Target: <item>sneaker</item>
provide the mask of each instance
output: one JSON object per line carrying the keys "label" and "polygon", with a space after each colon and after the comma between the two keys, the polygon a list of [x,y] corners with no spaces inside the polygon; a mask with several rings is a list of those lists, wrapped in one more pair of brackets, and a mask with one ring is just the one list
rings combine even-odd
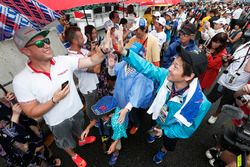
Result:
{"label": "sneaker", "polygon": [[214,147],[213,147],[209,149],[205,152],[205,154],[208,159],[218,158],[219,154],[219,151]]}
{"label": "sneaker", "polygon": [[154,155],[153,160],[156,164],[160,164],[164,158],[166,154],[166,152],[162,152],[161,150],[159,151]]}
{"label": "sneaker", "polygon": [[138,127],[133,126],[130,130],[129,132],[132,136],[133,135],[138,131]]}
{"label": "sneaker", "polygon": [[147,139],[147,143],[151,143],[150,144],[154,142],[156,140],[156,136],[154,136],[148,135]]}
{"label": "sneaker", "polygon": [[110,167],[111,166],[112,166],[116,164],[119,154],[119,152],[117,153],[113,153],[110,158],[108,163]]}
{"label": "sneaker", "polygon": [[214,159],[210,159],[209,162],[209,163],[211,166],[215,166],[216,162],[216,159],[212,158]]}
{"label": "sneaker", "polygon": [[86,161],[77,154],[75,154],[72,158],[73,162],[75,163],[77,167],[86,167],[87,165]]}
{"label": "sneaker", "polygon": [[83,146],[87,144],[89,144],[95,142],[96,138],[95,136],[88,136],[84,138],[84,140],[79,139],[78,144],[79,146]]}
{"label": "sneaker", "polygon": [[210,116],[209,120],[208,118],[208,123],[210,124],[214,124],[217,120],[218,117]]}

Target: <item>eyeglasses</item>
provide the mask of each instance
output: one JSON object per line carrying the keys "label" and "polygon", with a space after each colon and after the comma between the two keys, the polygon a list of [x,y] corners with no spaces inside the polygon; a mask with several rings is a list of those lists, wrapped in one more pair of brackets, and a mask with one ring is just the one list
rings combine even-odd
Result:
{"label": "eyeglasses", "polygon": [[179,33],[179,37],[183,36],[186,37],[190,35],[183,33]]}
{"label": "eyeglasses", "polygon": [[48,38],[44,38],[46,39],[36,41],[36,42],[25,46],[25,47],[29,47],[35,45],[39,48],[43,48],[45,44],[45,43],[49,45],[50,43],[50,39]]}

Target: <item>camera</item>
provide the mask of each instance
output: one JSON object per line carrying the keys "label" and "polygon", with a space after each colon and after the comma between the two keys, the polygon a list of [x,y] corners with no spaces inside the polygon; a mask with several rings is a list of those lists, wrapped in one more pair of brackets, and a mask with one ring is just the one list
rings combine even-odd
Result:
{"label": "camera", "polygon": [[242,96],[238,96],[237,99],[239,100],[244,104],[246,104],[248,101],[243,95]]}

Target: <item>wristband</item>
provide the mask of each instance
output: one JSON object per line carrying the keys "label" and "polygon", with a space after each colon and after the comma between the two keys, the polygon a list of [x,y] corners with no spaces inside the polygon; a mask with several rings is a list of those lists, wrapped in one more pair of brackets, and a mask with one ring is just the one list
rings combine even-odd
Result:
{"label": "wristband", "polygon": [[53,99],[53,98],[52,96],[51,100],[53,104],[57,104],[59,102],[55,102]]}

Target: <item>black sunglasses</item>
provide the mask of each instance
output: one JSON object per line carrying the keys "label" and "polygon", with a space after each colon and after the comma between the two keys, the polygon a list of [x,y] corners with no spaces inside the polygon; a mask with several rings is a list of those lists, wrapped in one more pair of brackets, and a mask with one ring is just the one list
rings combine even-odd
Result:
{"label": "black sunglasses", "polygon": [[50,39],[48,38],[46,38],[42,40],[39,40],[31,44],[25,46],[27,47],[35,45],[39,48],[43,48],[45,43],[49,45],[50,43]]}

